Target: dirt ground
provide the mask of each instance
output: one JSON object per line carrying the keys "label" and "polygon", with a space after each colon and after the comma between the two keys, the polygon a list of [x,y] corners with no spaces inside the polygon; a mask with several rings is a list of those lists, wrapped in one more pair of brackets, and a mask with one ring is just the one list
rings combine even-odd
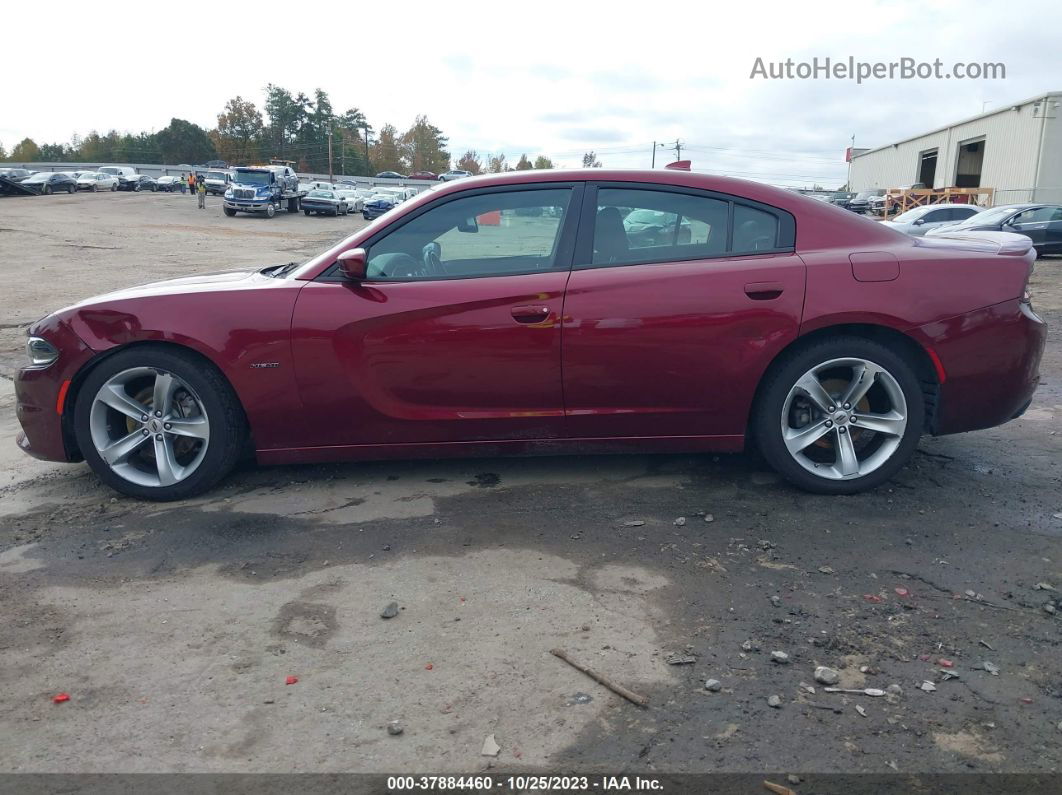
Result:
{"label": "dirt ground", "polygon": [[[303,259],[362,224],[361,218],[223,217],[217,197],[201,212],[189,196],[106,194],[0,200],[0,375],[0,772],[277,771],[480,771],[492,765],[510,770],[874,772],[1059,771],[1062,765],[1062,617],[1044,610],[1062,582],[1062,259],[1038,262],[1033,304],[1051,325],[1041,390],[1026,416],[998,429],[923,442],[912,464],[885,489],[845,499],[803,495],[745,456],[633,456],[363,464],[245,469],[199,500],[156,506],[117,496],[97,483],[86,467],[35,462],[17,451],[12,379],[28,323],[69,302],[127,284],[250,263],[271,264]],[[648,710],[633,706],[549,654],[555,646],[651,699]],[[836,668],[843,688],[901,688],[886,697],[825,692],[813,677],[818,664]],[[501,747],[497,758],[480,755],[490,733]],[[691,664],[667,664],[676,652],[694,656]],[[387,621],[379,613],[392,600],[401,608]]]}

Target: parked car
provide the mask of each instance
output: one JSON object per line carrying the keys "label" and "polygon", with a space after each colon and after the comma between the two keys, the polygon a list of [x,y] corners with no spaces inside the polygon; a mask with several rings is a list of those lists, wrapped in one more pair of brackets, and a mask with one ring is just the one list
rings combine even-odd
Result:
{"label": "parked car", "polygon": [[157,186],[157,190],[164,192],[180,192],[185,193],[187,189],[187,180],[183,177],[179,176],[165,175],[156,179]]}
{"label": "parked car", "polygon": [[857,192],[849,203],[848,209],[859,214],[864,214],[868,212],[870,199],[874,197],[884,197],[885,193],[884,189],[874,189]]}
{"label": "parked car", "polygon": [[138,191],[149,191],[153,192],[157,191],[157,180],[149,175],[137,174],[137,183],[131,190]]}
{"label": "parked car", "polygon": [[1009,232],[1023,235],[1028,238],[1039,254],[1062,254],[1062,205],[1026,203],[994,207],[976,214],[957,224],[928,231],[926,235],[964,235],[970,233],[993,232]]}
{"label": "parked car", "polygon": [[836,191],[829,194],[827,201],[831,204],[848,210],[850,205],[856,194],[848,191]]}
{"label": "parked car", "polygon": [[103,191],[116,191],[118,186],[118,181],[116,177],[110,174],[106,174],[99,172],[84,172],[76,181],[76,190],[86,190],[94,192]]}
{"label": "parked car", "polygon": [[376,178],[399,179],[406,179],[405,175],[392,171],[385,171],[376,174]]}
{"label": "parked car", "polygon": [[331,182],[320,180],[316,180],[312,181],[300,181],[298,184],[298,191],[308,193],[314,190],[332,190],[336,187]]}
{"label": "parked car", "polygon": [[[467,455],[509,452],[660,450],[740,451],[750,437],[775,470],[803,489],[826,494],[850,494],[888,482],[914,453],[920,437],[991,428],[1023,414],[1035,391],[1047,331],[1026,293],[1034,254],[1027,236],[986,232],[915,238],[769,185],[690,172],[589,169],[507,173],[438,187],[397,208],[384,221],[366,226],[305,263],[188,276],[85,300],[35,322],[28,330],[27,363],[14,378],[22,450],[47,460],[86,461],[103,482],[127,495],[154,500],[182,499],[211,488],[250,450],[264,464],[414,455]],[[620,208],[671,213],[689,221],[695,232],[688,242],[642,246],[628,236]]]}
{"label": "parked car", "polygon": [[113,175],[118,181],[118,190],[137,191],[141,189],[140,186],[139,174],[131,166],[105,166],[98,168],[99,172]]}
{"label": "parked car", "polygon": [[59,172],[39,172],[21,180],[22,185],[41,194],[49,194],[59,192],[74,193],[77,189],[77,184],[75,179],[67,174]]}
{"label": "parked car", "polygon": [[354,213],[361,213],[364,206],[364,198],[360,195],[360,191],[342,183],[336,186],[333,192],[345,201],[349,212]]}
{"label": "parked car", "polygon": [[430,180],[434,181],[438,179],[438,175],[430,171],[422,170],[420,171],[416,171],[410,174],[406,177],[407,179]]}
{"label": "parked car", "polygon": [[935,204],[916,207],[902,213],[891,220],[883,221],[882,224],[908,234],[916,236],[924,235],[933,228],[950,225],[963,221],[980,212],[981,208],[974,205],[964,204]]}
{"label": "parked car", "polygon": [[206,188],[206,193],[214,195],[223,195],[233,181],[233,174],[229,171],[220,169],[207,171],[204,180]]}
{"label": "parked car", "polygon": [[393,195],[378,193],[365,202],[363,206],[362,215],[365,220],[373,220],[388,212],[393,209],[401,203],[399,199]]}
{"label": "parked car", "polygon": [[4,168],[0,170],[0,175],[14,182],[20,182],[36,172],[21,168]]}
{"label": "parked car", "polygon": [[302,198],[301,205],[305,215],[318,214],[326,214],[335,216],[346,215],[348,211],[348,205],[345,199],[332,190],[315,189],[308,192],[306,196]]}
{"label": "parked car", "polygon": [[472,176],[472,172],[458,169],[453,169],[439,175],[438,178],[441,181],[450,181]]}

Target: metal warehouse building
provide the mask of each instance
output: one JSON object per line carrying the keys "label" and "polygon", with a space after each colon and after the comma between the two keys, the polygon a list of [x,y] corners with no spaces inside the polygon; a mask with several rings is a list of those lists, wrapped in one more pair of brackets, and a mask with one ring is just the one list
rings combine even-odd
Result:
{"label": "metal warehouse building", "polygon": [[850,162],[851,191],[908,187],[920,182],[927,188],[965,187],[994,189],[993,204],[1035,201],[1062,203],[1062,122],[1059,117],[1062,104],[1062,92],[1051,92],[982,114],[918,136],[856,154]]}

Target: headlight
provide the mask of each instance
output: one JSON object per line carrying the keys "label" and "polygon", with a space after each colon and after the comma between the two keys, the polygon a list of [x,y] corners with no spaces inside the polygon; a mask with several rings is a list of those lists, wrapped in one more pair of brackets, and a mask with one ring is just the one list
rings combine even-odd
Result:
{"label": "headlight", "polygon": [[226,198],[231,198],[233,197],[233,193],[232,189],[227,189],[224,194],[225,199]]}
{"label": "headlight", "polygon": [[59,358],[59,351],[48,341],[39,337],[28,337],[26,344],[27,355],[32,365],[36,367],[45,367],[51,364]]}

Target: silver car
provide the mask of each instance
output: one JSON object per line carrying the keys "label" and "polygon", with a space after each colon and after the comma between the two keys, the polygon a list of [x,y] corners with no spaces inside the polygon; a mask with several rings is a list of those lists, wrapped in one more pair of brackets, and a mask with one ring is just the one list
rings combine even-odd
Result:
{"label": "silver car", "polygon": [[981,208],[973,205],[961,204],[935,204],[912,208],[889,221],[880,222],[884,225],[913,236],[922,236],[930,229],[958,223],[980,212]]}

